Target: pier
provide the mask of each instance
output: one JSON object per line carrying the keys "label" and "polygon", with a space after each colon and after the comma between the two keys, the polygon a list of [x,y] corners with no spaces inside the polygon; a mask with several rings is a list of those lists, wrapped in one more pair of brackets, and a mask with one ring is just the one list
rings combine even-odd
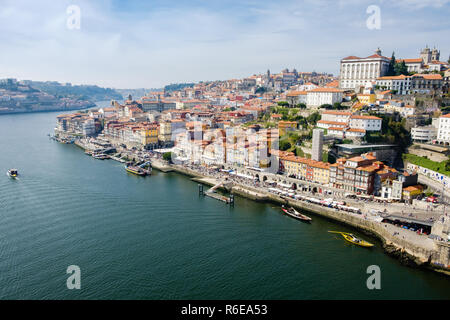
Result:
{"label": "pier", "polygon": [[228,197],[217,193],[214,191],[220,187],[223,187],[223,182],[221,182],[204,192],[203,189],[204,186],[201,184],[197,185],[199,186],[199,195],[207,196],[212,198],[226,203],[227,204],[231,204],[229,205],[234,206],[234,195],[232,194],[231,193]]}

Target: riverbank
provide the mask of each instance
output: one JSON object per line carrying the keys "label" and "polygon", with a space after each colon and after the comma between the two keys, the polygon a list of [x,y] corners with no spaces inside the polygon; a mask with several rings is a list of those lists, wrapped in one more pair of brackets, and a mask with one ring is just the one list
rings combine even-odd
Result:
{"label": "riverbank", "polygon": [[[448,265],[443,265],[440,261],[445,260],[440,257],[440,253],[434,240],[407,230],[402,229],[390,224],[382,222],[369,216],[354,213],[346,212],[303,201],[281,197],[266,191],[233,182],[232,188],[218,187],[222,190],[254,201],[271,202],[280,205],[288,205],[310,214],[317,215],[353,228],[377,239],[381,242],[385,253],[397,259],[403,264],[412,267],[419,267],[450,275],[450,269]],[[176,172],[188,176],[194,181],[210,186],[215,186],[221,182],[213,177],[207,176],[194,170],[176,165],[170,165],[159,160],[153,160],[152,164],[154,168],[164,172]]]}

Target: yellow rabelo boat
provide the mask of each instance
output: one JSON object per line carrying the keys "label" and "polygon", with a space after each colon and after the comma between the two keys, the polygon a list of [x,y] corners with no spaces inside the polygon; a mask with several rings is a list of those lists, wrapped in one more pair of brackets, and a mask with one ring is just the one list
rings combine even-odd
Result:
{"label": "yellow rabelo boat", "polygon": [[353,244],[364,247],[373,247],[374,245],[374,244],[367,242],[358,238],[354,235],[350,233],[341,232],[335,231],[329,231],[327,232],[341,234],[345,240]]}

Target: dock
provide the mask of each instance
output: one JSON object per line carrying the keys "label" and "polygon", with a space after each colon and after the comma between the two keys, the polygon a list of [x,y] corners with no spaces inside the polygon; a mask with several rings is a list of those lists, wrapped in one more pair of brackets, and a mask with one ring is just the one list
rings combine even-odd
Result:
{"label": "dock", "polygon": [[197,185],[199,186],[199,195],[207,196],[220,201],[224,202],[233,206],[234,206],[234,195],[232,194],[228,197],[217,193],[214,191],[218,188],[223,186],[223,182],[221,182],[209,189],[205,192],[203,190],[203,185],[201,184]]}
{"label": "dock", "polygon": [[112,155],[110,155],[110,157],[111,159],[122,163],[127,163],[125,162],[127,161],[122,158],[117,157]]}

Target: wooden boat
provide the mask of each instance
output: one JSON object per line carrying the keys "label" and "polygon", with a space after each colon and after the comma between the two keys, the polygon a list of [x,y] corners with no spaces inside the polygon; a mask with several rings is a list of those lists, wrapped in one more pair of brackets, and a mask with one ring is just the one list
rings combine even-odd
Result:
{"label": "wooden boat", "polygon": [[370,243],[358,238],[354,235],[350,233],[341,232],[337,231],[329,231],[327,232],[341,234],[345,240],[353,244],[363,247],[372,247],[375,246],[371,243]]}
{"label": "wooden boat", "polygon": [[289,216],[294,218],[300,220],[307,222],[313,221],[311,220],[313,219],[309,217],[300,213],[293,208],[292,207],[288,209],[287,209],[283,207],[282,209],[285,214],[289,215]]}

